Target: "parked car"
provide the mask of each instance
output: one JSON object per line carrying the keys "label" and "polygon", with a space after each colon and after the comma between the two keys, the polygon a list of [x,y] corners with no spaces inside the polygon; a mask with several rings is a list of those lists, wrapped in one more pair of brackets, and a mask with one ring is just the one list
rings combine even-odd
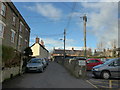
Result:
{"label": "parked car", "polygon": [[47,66],[47,63],[45,59],[46,58],[41,58],[44,68],[48,67]]}
{"label": "parked car", "polygon": [[48,66],[49,62],[49,59],[48,58],[44,58]]}
{"label": "parked car", "polygon": [[104,58],[99,59],[104,63],[110,59]]}
{"label": "parked car", "polygon": [[37,58],[33,58],[27,63],[26,68],[26,72],[32,71],[43,72],[44,70],[44,66],[42,60]]}
{"label": "parked car", "polygon": [[105,79],[108,79],[112,77],[117,77],[118,78],[119,77],[120,79],[120,58],[116,58],[114,59],[110,59],[104,63],[100,65],[93,67],[92,72],[95,77],[101,77]]}
{"label": "parked car", "polygon": [[101,64],[103,64],[103,63],[100,59],[96,59],[92,58],[90,59],[88,59],[86,60],[87,70],[91,70],[94,66]]}

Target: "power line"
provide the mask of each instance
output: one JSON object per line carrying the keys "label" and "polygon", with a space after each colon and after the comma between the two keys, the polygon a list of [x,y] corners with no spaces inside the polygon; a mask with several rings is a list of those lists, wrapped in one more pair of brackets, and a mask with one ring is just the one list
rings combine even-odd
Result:
{"label": "power line", "polygon": [[31,34],[32,36],[36,36],[45,37],[43,36],[47,37],[51,37],[62,36],[63,34],[64,33],[60,33],[58,34]]}
{"label": "power line", "polygon": [[72,14],[69,16],[68,22],[66,28],[67,30],[69,28],[70,22],[75,8],[76,4],[76,2],[74,2],[73,5],[73,7],[71,11]]}
{"label": "power line", "polygon": [[[73,9],[73,8],[69,6],[69,5],[64,2],[61,4],[63,5],[71,10]],[[74,10],[75,12],[79,12],[80,11]]]}

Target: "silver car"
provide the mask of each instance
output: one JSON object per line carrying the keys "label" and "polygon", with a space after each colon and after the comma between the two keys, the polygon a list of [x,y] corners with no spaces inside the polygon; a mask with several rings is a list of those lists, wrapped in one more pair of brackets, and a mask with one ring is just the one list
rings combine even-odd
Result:
{"label": "silver car", "polygon": [[112,77],[116,78],[120,78],[120,58],[116,58],[114,59],[110,59],[104,63],[100,65],[98,65],[94,67],[93,66],[92,72],[95,77],[101,77],[105,79],[108,79]]}
{"label": "silver car", "polygon": [[41,59],[43,63],[45,69],[47,67],[47,63],[45,59],[43,58],[41,58]]}
{"label": "silver car", "polygon": [[44,66],[41,59],[34,58],[30,60],[27,64],[26,68],[26,72],[32,71],[43,72],[44,70]]}

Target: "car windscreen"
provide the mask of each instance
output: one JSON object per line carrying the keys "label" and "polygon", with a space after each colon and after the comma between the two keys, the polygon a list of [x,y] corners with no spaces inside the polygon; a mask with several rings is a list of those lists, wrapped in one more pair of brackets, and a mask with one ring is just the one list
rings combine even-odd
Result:
{"label": "car windscreen", "polygon": [[41,61],[41,59],[33,59],[35,60],[30,60],[29,63],[40,63]]}
{"label": "car windscreen", "polygon": [[116,60],[115,57],[114,59],[110,59],[104,63],[102,64],[108,64],[113,61]]}

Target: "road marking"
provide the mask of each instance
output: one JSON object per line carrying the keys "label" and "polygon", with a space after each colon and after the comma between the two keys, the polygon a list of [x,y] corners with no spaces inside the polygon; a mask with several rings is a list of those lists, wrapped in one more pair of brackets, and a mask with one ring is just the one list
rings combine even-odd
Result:
{"label": "road marking", "polygon": [[107,80],[106,82],[100,81],[96,81],[92,80],[90,81],[97,83],[95,82],[100,83],[110,84],[109,83]]}
{"label": "road marking", "polygon": [[87,80],[85,81],[87,82],[93,86],[93,87],[97,88],[99,88]]}
{"label": "road marking", "polygon": [[97,85],[98,87],[109,88],[109,87],[101,85]]}

